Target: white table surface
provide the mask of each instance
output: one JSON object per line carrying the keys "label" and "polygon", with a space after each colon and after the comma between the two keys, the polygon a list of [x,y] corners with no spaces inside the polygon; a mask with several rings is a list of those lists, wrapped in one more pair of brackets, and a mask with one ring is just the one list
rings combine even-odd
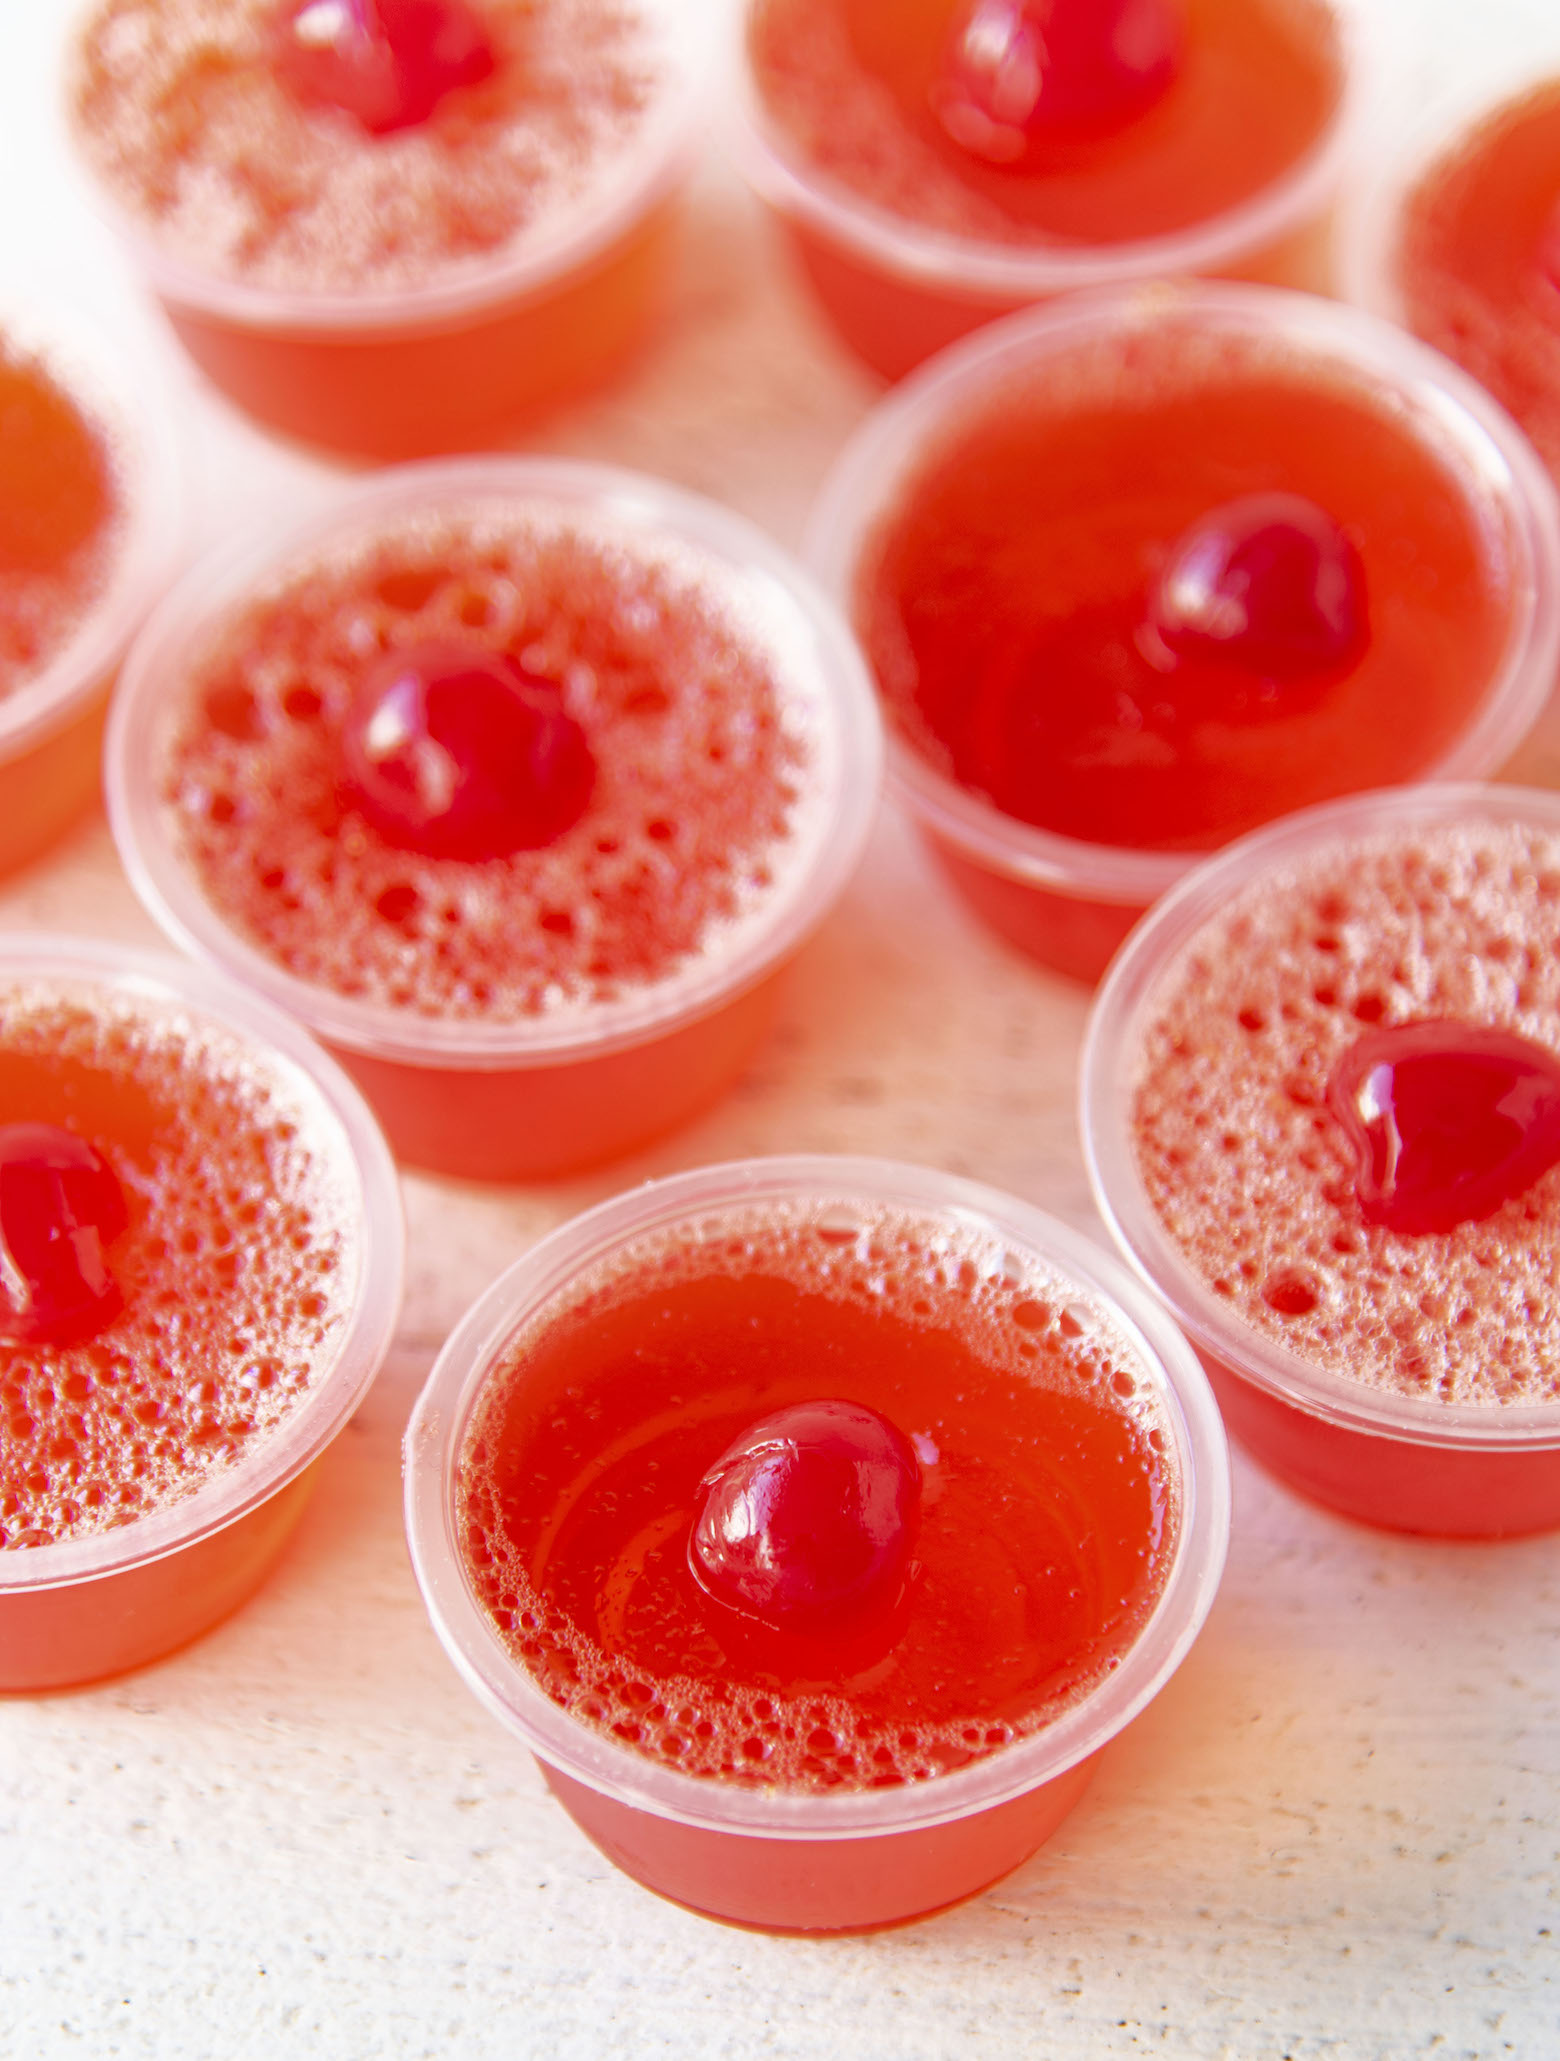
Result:
{"label": "white table surface", "polygon": [[[1007,1187],[1080,1223],[1092,1222],[1071,1104],[1086,997],[978,933],[889,813],[856,887],[793,974],[776,1030],[723,1106],[651,1152],[585,1179],[506,1191],[407,1178],[411,1282],[397,1348],[358,1418],[333,1451],[295,1544],[255,1602],[180,1656],[77,1694],[0,1700],[0,2057],[560,2056],[1114,2057],[1560,2056],[1560,1541],[1457,1546],[1371,1533],[1299,1502],[1237,1455],[1234,1535],[1225,1585],[1199,1646],[1047,1848],[1007,1880],[956,1911],[892,1934],[817,1942],[743,1935],[664,1904],[614,1871],[546,1794],[529,1759],[463,1690],[425,1622],[401,1541],[397,1440],[436,1346],[473,1295],[536,1235],[585,1205],[646,1176],[753,1151],[838,1149],[921,1159]],[[655,470],[732,502],[791,545],[830,458],[877,391],[823,333],[760,218],[712,153],[698,180],[672,318],[652,349],[609,396],[548,423],[534,443]],[[194,381],[61,171],[50,116],[60,0],[0,0],[0,281],[145,336],[173,388],[192,458],[197,536],[320,493],[330,469],[264,439]],[[1435,89],[1493,58],[1560,50],[1560,0],[1374,0],[1397,42],[1384,137]],[[0,922],[152,940],[99,819],[0,892]]]}

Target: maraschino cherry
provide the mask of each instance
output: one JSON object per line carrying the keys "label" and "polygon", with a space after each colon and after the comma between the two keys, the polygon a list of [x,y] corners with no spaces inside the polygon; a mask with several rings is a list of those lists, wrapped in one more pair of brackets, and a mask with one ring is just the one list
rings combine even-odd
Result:
{"label": "maraschino cherry", "polygon": [[969,0],[960,8],[931,95],[933,110],[945,133],[964,150],[990,164],[1019,168],[1052,145],[1116,133],[1145,113],[1167,92],[1181,64],[1183,28],[1178,0]]}
{"label": "maraschino cherry", "polygon": [[369,134],[382,135],[424,123],[450,93],[488,77],[496,67],[495,51],[477,14],[462,0],[285,0],[273,26],[272,55],[275,69],[293,95],[306,106],[330,106],[351,115]]}
{"label": "maraschino cherry", "polygon": [[1560,294],[1560,197],[1557,197],[1547,216],[1538,247],[1538,266],[1541,275],[1556,292]]}
{"label": "maraschino cherry", "polygon": [[1368,635],[1364,569],[1357,550],[1341,528],[1317,505],[1296,494],[1276,492],[1243,497],[1215,507],[1180,537],[1151,597],[1150,629],[1174,657],[1224,665],[1283,684],[1335,676],[1358,660]]}
{"label": "maraschino cherry", "polygon": [[121,1185],[104,1159],[89,1143],[62,1127],[37,1121],[0,1125],[0,1340],[17,1344],[71,1344],[96,1335],[122,1308],[122,1294],[109,1268],[106,1250],[127,1227],[128,1217]]}
{"label": "maraschino cherry", "polygon": [[702,1480],[688,1547],[689,1567],[702,1592],[723,1610],[780,1639],[813,1643],[856,1642],[893,1622],[909,1576],[921,1505],[920,1466],[909,1440],[877,1412],[861,1404],[831,1399],[791,1406],[755,1422],[715,1461]]}
{"label": "maraschino cherry", "polygon": [[1357,1196],[1366,1219],[1409,1235],[1443,1231],[1488,1216],[1525,1190],[1560,1159],[1560,1061],[1550,1051],[1516,1034],[1447,1020],[1424,1020],[1368,1034],[1343,1052],[1328,1078],[1327,1101],[1355,1148]]}
{"label": "maraschino cherry", "polygon": [[584,812],[594,786],[595,764],[583,731],[563,707],[559,687],[501,654],[430,642],[386,653],[364,677],[345,727],[346,795],[389,843],[432,856],[479,861],[548,845],[570,828]]}

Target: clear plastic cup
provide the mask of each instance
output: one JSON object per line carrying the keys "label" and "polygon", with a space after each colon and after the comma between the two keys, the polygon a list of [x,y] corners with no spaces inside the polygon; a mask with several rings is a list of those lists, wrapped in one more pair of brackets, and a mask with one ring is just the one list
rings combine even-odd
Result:
{"label": "clear plastic cup", "polygon": [[[1145,1069],[1144,1046],[1178,968],[1216,966],[1228,939],[1215,933],[1270,896],[1278,911],[1320,864],[1363,873],[1372,849],[1412,849],[1423,837],[1507,824],[1560,837],[1560,797],[1546,791],[1450,784],[1365,794],[1294,815],[1234,844],[1196,870],[1143,921],[1117,959],[1095,1002],[1086,1038],[1081,1087],[1083,1142],[1096,1200],[1122,1251],[1191,1338],[1204,1362],[1230,1431],[1269,1471],[1310,1498],[1365,1522],[1396,1529],[1464,1537],[1500,1537],[1560,1526],[1560,1402],[1446,1398],[1349,1377],[1332,1354],[1292,1344],[1241,1316],[1170,1232],[1147,1192],[1134,1141],[1134,1107]],[[1352,1031],[1310,1033],[1320,1070],[1337,1042],[1373,1025],[1452,1014],[1437,1002],[1436,946],[1425,943],[1430,920],[1407,910],[1384,934],[1358,912],[1340,911],[1330,944],[1328,991],[1347,1009],[1356,967],[1373,994]],[[1498,1276],[1502,1240],[1548,1236],[1513,1205],[1484,1224],[1424,1235],[1368,1233],[1345,1187],[1326,1220],[1346,1242],[1379,1235],[1386,1275],[1377,1314],[1412,1323],[1420,1298],[1453,1297],[1467,1272],[1464,1233],[1472,1235]],[[1483,997],[1481,1019],[1544,1041],[1549,1015],[1504,968],[1504,949],[1486,961],[1472,951],[1453,973]],[[1285,1149],[1297,1121],[1307,1124],[1306,1154],[1334,1120],[1309,1101],[1295,1118],[1302,1087],[1276,1078],[1264,1128],[1269,1152]],[[1273,962],[1248,930],[1237,948],[1257,975]],[[1264,1026],[1225,1025],[1230,1049],[1251,1049]],[[1218,1080],[1220,1031],[1212,1027],[1204,1063]],[[1497,860],[1486,895],[1510,897]],[[1550,892],[1529,877],[1520,896]],[[1312,1171],[1318,1181],[1330,1178],[1331,1159]],[[1378,987],[1393,998],[1378,1018]],[[1254,992],[1258,1016],[1272,1013]]]}
{"label": "clear plastic cup", "polygon": [[1309,148],[1282,176],[1229,209],[1177,231],[1108,244],[982,239],[919,221],[872,202],[811,164],[766,111],[745,45],[732,53],[732,152],[749,183],[772,209],[820,305],[846,343],[875,370],[894,380],[975,328],[1026,306],[1072,292],[1182,275],[1226,276],[1324,292],[1333,286],[1333,216],[1344,176],[1353,161],[1371,105],[1370,81],[1376,68],[1369,21],[1356,6],[1339,4],[1319,10],[1330,21],[1343,85],[1331,119]]}
{"label": "clear plastic cup", "polygon": [[[969,424],[1000,419],[1007,389],[1043,391],[1051,368],[1129,343],[1138,354],[1123,377],[1153,379],[1154,352],[1184,336],[1253,354],[1251,362],[1292,366],[1360,399],[1422,444],[1460,488],[1487,559],[1491,589],[1509,611],[1505,640],[1487,678],[1469,681],[1466,721],[1447,749],[1430,758],[1417,732],[1397,725],[1378,734],[1389,757],[1401,753],[1401,779],[1484,777],[1497,772],[1538,718],[1553,688],[1560,645],[1560,516],[1551,482],[1519,429],[1483,391],[1448,361],[1374,316],[1318,298],[1251,286],[1213,283],[1151,286],[1086,296],[1017,315],[950,350],[883,399],[839,456],[810,517],[803,554],[847,612],[859,617],[858,572],[876,534],[912,501],[918,471]],[[1001,935],[1044,964],[1081,980],[1095,981],[1139,915],[1198,862],[1196,853],[1115,846],[1056,833],[1006,814],[917,751],[889,721],[889,782],[965,899]],[[1381,782],[1350,775],[1338,770],[1337,789]]]}
{"label": "clear plastic cup", "polygon": [[[1560,285],[1543,279],[1538,252],[1547,229],[1556,240],[1553,263],[1560,266],[1560,28],[1550,22],[1498,59],[1488,55],[1416,120],[1389,153],[1380,154],[1344,217],[1340,248],[1341,286],[1349,298],[1408,329],[1447,354],[1490,391],[1523,427],[1554,476],[1560,479]],[[1432,234],[1428,219],[1438,211],[1442,221]]]}
{"label": "clear plastic cup", "polygon": [[[647,334],[660,308],[676,251],[676,197],[694,158],[704,121],[704,0],[643,0],[665,71],[634,144],[553,214],[478,261],[463,262],[406,285],[354,289],[275,289],[182,251],[99,179],[96,198],[186,350],[211,381],[257,421],[312,444],[383,460],[487,447],[503,429],[592,389],[614,373]],[[78,135],[77,154],[90,160],[90,149]]]}
{"label": "clear plastic cup", "polygon": [[107,341],[67,316],[6,300],[0,303],[0,336],[21,359],[35,361],[76,407],[102,445],[124,504],[102,590],[62,643],[39,668],[0,701],[0,871],[8,871],[36,857],[93,803],[100,790],[101,737],[109,690],[131,636],[170,576],[181,540],[181,460],[156,380],[133,351],[111,349]]}
{"label": "clear plastic cup", "polygon": [[[469,1688],[537,1757],[550,1787],[588,1836],[619,1866],[649,1888],[706,1915],[770,1931],[858,1930],[911,1919],[971,1894],[1015,1867],[1048,1837],[1082,1792],[1097,1754],[1144,1709],[1185,1657],[1212,1603],[1222,1569],[1230,1515],[1227,1457],[1217,1413],[1190,1349],[1152,1301],[1109,1256],[1070,1229],[1010,1196],[938,1172],[874,1160],[802,1156],[708,1167],[647,1185],[578,1217],[533,1248],[487,1291],[449,1338],[410,1421],[404,1447],[406,1514],[414,1571],[438,1635]],[[1043,1729],[960,1769],[892,1788],[815,1792],[700,1778],[625,1746],[558,1707],[506,1648],[474,1593],[456,1527],[456,1475],[472,1414],[495,1362],[520,1327],[532,1323],[583,1274],[654,1234],[685,1230],[689,1241],[729,1237],[734,1217],[822,1204],[832,1227],[842,1212],[899,1211],[944,1231],[975,1267],[1064,1298],[1071,1322],[1100,1340],[1152,1397],[1181,1514],[1177,1547],[1153,1612],[1120,1660]]]}
{"label": "clear plastic cup", "polygon": [[[134,1668],[188,1642],[231,1612],[259,1586],[293,1531],[317,1477],[319,1461],[360,1403],[389,1345],[399,1309],[404,1239],[398,1182],[382,1137],[352,1084],[294,1023],[225,979],[184,962],[92,941],[19,934],[0,939],[0,982],[10,1011],[23,990],[145,1011],[183,1037],[213,1030],[233,1041],[238,1064],[256,1069],[317,1155],[318,1177],[308,1191],[341,1226],[349,1286],[342,1323],[305,1393],[225,1467],[210,1472],[196,1487],[108,1530],[0,1552],[0,1691],[35,1691],[61,1687]],[[199,1093],[199,1066],[188,1072],[192,1101]],[[32,1346],[26,1355],[45,1361],[49,1348]]]}
{"label": "clear plastic cup", "polygon": [[[221,966],[302,1020],[340,1058],[378,1112],[400,1159],[442,1172],[495,1180],[544,1175],[613,1157],[678,1124],[716,1098],[743,1065],[771,1018],[778,975],[842,893],[862,851],[877,806],[881,745],[871,689],[850,634],[806,576],[757,529],[715,504],[637,474],[567,461],[494,458],[409,467],[361,481],[311,522],[249,543],[197,568],[136,641],[113,712],[104,765],[111,823],[127,873],[151,913],[180,946]],[[542,514],[590,536],[593,524],[628,554],[674,547],[703,576],[747,647],[769,662],[782,714],[807,740],[808,760],[789,838],[773,850],[774,880],[754,906],[725,928],[710,922],[701,948],[659,976],[560,1012],[515,1016],[426,1014],[302,979],[227,922],[180,853],[158,785],[160,756],[179,709],[179,681],[211,630],[280,572],[345,539],[368,536],[405,517],[481,507]]]}

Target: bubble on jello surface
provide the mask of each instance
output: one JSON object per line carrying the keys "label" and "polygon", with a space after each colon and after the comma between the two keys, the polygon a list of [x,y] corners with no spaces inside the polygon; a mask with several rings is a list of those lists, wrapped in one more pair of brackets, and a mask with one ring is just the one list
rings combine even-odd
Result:
{"label": "bubble on jello surface", "polygon": [[1294,864],[1246,890],[1202,928],[1151,998],[1134,1098],[1134,1150],[1151,1206],[1171,1239],[1212,1291],[1258,1331],[1344,1377],[1402,1394],[1460,1403],[1544,1402],[1560,1398],[1560,1305],[1555,1301],[1553,1255],[1560,1240],[1560,1170],[1552,1170],[1489,1218],[1431,1234],[1396,1233],[1365,1221],[1355,1198],[1353,1147],[1325,1106],[1330,1068],[1364,1033],[1420,1020],[1462,1021],[1513,1031],[1560,1055],[1560,912],[1551,885],[1560,875],[1560,836],[1520,824],[1472,823],[1359,839],[1332,857]]}
{"label": "bubble on jello surface", "polygon": [[[710,963],[745,948],[800,891],[827,831],[840,771],[807,629],[794,602],[767,574],[607,513],[587,515],[545,502],[474,498],[364,524],[279,567],[222,616],[190,658],[183,695],[171,698],[155,774],[176,842],[218,912],[295,977],[380,1006],[405,1006],[428,1016],[566,1020],[638,990],[703,979]],[[554,684],[599,762],[587,810],[552,846],[479,863],[406,853],[378,838],[344,793],[338,739],[362,675],[382,654],[432,642],[509,655]],[[239,726],[206,721],[212,692],[253,712]],[[286,712],[302,688],[319,703],[302,724]]]}
{"label": "bubble on jello surface", "polygon": [[94,1139],[124,1186],[132,1223],[114,1250],[125,1306],[104,1332],[81,1344],[8,1350],[0,1394],[0,1551],[101,1532],[186,1496],[272,1433],[309,1389],[344,1324],[353,1285],[341,1263],[353,1222],[342,1150],[322,1138],[321,1116],[287,1062],[257,1055],[234,1034],[175,1005],[46,979],[6,982],[0,1045],[0,1084],[26,1078]]}

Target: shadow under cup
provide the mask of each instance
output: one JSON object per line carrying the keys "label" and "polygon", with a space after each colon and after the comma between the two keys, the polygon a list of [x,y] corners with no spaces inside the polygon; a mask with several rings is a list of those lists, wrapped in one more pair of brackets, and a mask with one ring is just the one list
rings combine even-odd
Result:
{"label": "shadow under cup", "polygon": [[[452,1335],[411,1418],[404,1450],[406,1514],[414,1571],[436,1631],[467,1686],[536,1755],[549,1786],[597,1847],[643,1885],[704,1915],[757,1929],[808,1932],[863,1930],[916,1918],[974,1893],[1017,1866],[1047,1838],[1081,1795],[1100,1749],[1144,1709],[1185,1657],[1211,1605],[1223,1566],[1229,1519],[1227,1455],[1217,1414],[1190,1348],[1122,1269],[1078,1234],[1014,1199],[941,1173],[878,1161],[818,1157],[751,1161],[707,1168],[654,1183],[585,1214],[543,1241],[491,1288]],[[1181,1512],[1178,1540],[1158,1601],[1118,1663],[1042,1729],[959,1770],[889,1788],[809,1791],[691,1776],[664,1759],[635,1751],[559,1707],[503,1642],[477,1595],[460,1544],[457,1504],[462,1451],[486,1384],[519,1329],[535,1324],[584,1275],[651,1238],[729,1239],[733,1223],[800,1206],[900,1212],[946,1231],[1013,1279],[1031,1280],[1077,1305],[1153,1397]]]}

